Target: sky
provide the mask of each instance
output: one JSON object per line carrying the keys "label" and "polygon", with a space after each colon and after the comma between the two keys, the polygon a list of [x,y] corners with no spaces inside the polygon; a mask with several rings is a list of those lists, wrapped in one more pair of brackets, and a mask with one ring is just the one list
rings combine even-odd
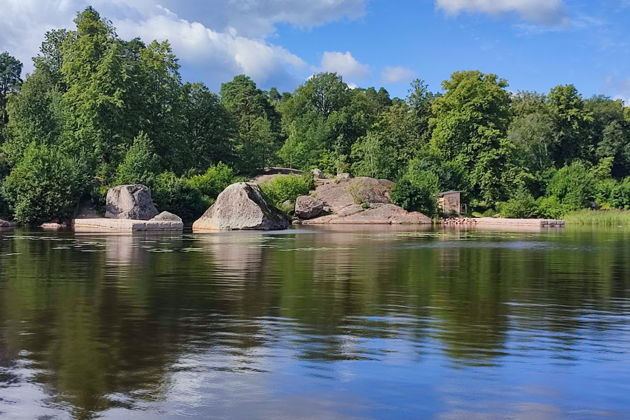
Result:
{"label": "sky", "polygon": [[237,74],[248,74],[264,90],[274,86],[284,91],[293,89],[315,73],[323,71],[338,72],[350,86],[383,86],[394,96],[405,97],[411,80],[418,78],[425,80],[432,91],[440,91],[442,82],[454,71],[474,69],[497,74],[508,81],[510,91],[531,90],[545,92],[559,84],[573,83],[585,97],[602,94],[630,102],[630,0],[79,0],[0,0],[0,51],[7,51],[24,62],[25,74],[32,70],[32,60],[46,31],[55,28],[71,28],[75,13],[90,5],[113,22],[119,35],[126,39],[139,37],[146,41],[168,39],[179,59],[184,80],[205,82],[213,91]]}

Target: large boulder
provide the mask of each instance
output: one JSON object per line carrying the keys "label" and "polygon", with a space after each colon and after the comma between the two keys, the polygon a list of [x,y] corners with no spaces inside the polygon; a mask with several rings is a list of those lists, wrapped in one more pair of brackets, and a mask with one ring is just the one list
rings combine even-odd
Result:
{"label": "large boulder", "polygon": [[141,220],[149,220],[158,215],[158,211],[155,206],[152,200],[149,188],[143,185],[137,184],[125,185],[117,186],[108,190],[106,200],[106,212],[105,217],[109,218]]}
{"label": "large boulder", "polygon": [[151,219],[151,220],[156,221],[161,221],[178,222],[182,223],[182,219],[178,216],[174,214],[167,211],[164,211],[159,214]]}
{"label": "large boulder", "polygon": [[296,199],[295,208],[295,215],[299,218],[304,220],[311,219],[324,215],[326,213],[325,206],[324,202],[310,196],[300,196]]}
{"label": "large boulder", "polygon": [[238,230],[281,230],[289,227],[290,222],[281,212],[266,201],[258,185],[245,182],[240,182],[228,186],[217,198],[215,203],[193,225],[193,231]]}

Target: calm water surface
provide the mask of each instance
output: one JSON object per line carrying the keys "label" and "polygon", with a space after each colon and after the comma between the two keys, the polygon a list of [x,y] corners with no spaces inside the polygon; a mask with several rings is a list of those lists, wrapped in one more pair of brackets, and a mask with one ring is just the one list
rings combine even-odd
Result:
{"label": "calm water surface", "polygon": [[405,419],[409,418],[466,419],[553,419],[630,418],[630,230],[570,230],[558,232],[520,233],[444,230],[406,232],[393,230],[347,231],[297,230],[280,234],[234,233],[154,237],[115,235],[105,236],[17,231],[0,233],[0,419],[169,419],[180,418],[291,419]]}

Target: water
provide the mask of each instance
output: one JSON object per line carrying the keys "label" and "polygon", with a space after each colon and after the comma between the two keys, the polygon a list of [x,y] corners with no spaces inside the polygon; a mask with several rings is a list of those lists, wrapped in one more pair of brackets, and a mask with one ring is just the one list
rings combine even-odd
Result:
{"label": "water", "polygon": [[630,230],[579,230],[521,233],[446,230],[418,231],[345,229],[340,231],[297,230],[278,234],[238,233],[173,236],[80,235],[20,231],[0,233],[0,419],[172,419],[176,418],[297,419],[403,419],[409,418],[466,419],[553,419],[630,418]]}

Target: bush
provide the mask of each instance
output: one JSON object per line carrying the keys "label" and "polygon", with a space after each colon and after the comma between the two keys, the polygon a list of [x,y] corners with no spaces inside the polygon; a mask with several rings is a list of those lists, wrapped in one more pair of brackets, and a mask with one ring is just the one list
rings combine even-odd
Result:
{"label": "bush", "polygon": [[536,202],[538,209],[538,216],[545,218],[558,219],[563,217],[564,215],[573,210],[571,206],[561,203],[559,199],[554,196],[549,197],[543,197],[539,198]]}
{"label": "bush", "polygon": [[150,186],[153,182],[155,177],[160,171],[159,157],[155,154],[150,140],[145,133],[140,133],[134,140],[132,145],[127,152],[123,161],[116,170],[115,185],[130,184],[142,184]]}
{"label": "bush", "polygon": [[611,194],[611,202],[612,206],[618,209],[630,210],[630,176],[625,178],[614,187]]}
{"label": "bush", "polygon": [[398,182],[392,192],[392,199],[394,203],[409,211],[419,211],[431,217],[437,215],[437,198],[439,190],[439,181],[437,175],[428,171],[408,171]]}
{"label": "bush", "polygon": [[157,175],[153,183],[152,192],[153,200],[160,211],[168,211],[179,216],[186,222],[196,221],[214,201],[204,196],[197,190],[191,187],[186,179],[178,177],[173,172],[166,172],[161,174]]}
{"label": "bush", "polygon": [[218,163],[218,164],[209,168],[204,174],[191,177],[188,182],[191,187],[207,197],[214,199],[228,186],[233,183],[238,182],[240,179],[236,177],[233,169],[222,163]]}
{"label": "bush", "polygon": [[596,178],[594,173],[582,162],[577,161],[568,166],[565,166],[557,171],[551,179],[547,187],[547,195],[556,197],[561,204],[569,208],[569,210],[575,210],[588,207],[594,198],[596,183]]}
{"label": "bush", "polygon": [[497,209],[502,217],[511,218],[530,218],[538,216],[538,206],[535,199],[533,197],[526,189],[522,188],[517,191],[517,192],[511,199],[506,202],[501,202],[497,204]]}
{"label": "bush", "polygon": [[265,195],[272,203],[276,207],[280,208],[285,201],[290,201],[294,202],[298,196],[304,195],[308,195],[310,191],[314,188],[313,176],[309,173],[302,175],[279,175],[266,182],[259,185]]}
{"label": "bush", "polygon": [[27,149],[23,157],[12,170],[6,179],[3,188],[3,195],[13,211],[15,219],[20,223],[35,224],[53,220],[63,220],[71,217],[88,184],[88,178],[76,160],[56,148],[50,148],[44,145],[38,146],[31,144]]}

